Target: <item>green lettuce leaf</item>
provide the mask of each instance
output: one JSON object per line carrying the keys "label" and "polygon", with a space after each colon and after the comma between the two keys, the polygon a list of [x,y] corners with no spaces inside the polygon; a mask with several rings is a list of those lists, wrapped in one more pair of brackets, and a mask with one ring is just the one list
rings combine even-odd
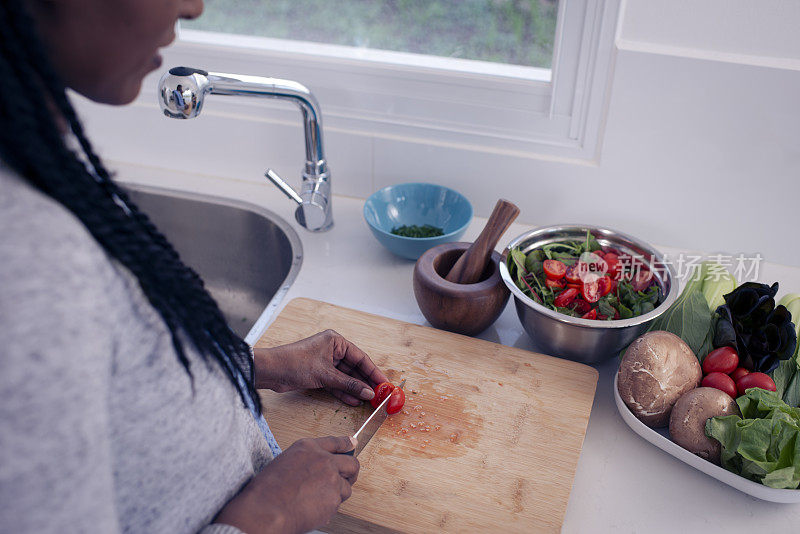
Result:
{"label": "green lettuce leaf", "polygon": [[800,409],[786,404],[776,393],[757,388],[752,388],[737,400],[742,416],[735,415],[711,418],[706,422],[705,433],[722,444],[721,462],[723,467],[746,478],[774,488],[785,489],[800,489]]}

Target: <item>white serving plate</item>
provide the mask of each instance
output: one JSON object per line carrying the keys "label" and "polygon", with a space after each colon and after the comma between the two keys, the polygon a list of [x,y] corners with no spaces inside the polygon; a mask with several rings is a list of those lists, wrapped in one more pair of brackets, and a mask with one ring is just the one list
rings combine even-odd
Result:
{"label": "white serving plate", "polygon": [[680,460],[728,485],[757,498],[767,501],[782,503],[800,503],[800,489],[775,489],[749,480],[701,458],[680,447],[669,439],[666,428],[660,431],[650,428],[635,417],[622,400],[617,390],[617,375],[614,379],[614,395],[617,409],[622,418],[633,431],[652,444]]}

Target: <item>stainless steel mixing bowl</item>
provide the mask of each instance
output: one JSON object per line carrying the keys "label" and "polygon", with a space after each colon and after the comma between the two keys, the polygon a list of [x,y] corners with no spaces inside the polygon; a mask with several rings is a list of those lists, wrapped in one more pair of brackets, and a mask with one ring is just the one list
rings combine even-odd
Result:
{"label": "stainless steel mixing bowl", "polygon": [[[500,267],[501,277],[513,295],[518,315],[523,327],[538,350],[546,354],[586,363],[598,363],[611,358],[645,331],[650,323],[670,307],[679,294],[679,287],[674,269],[655,248],[633,237],[611,229],[586,225],[560,225],[533,229],[515,238],[505,249]],[[665,295],[664,301],[652,311],[646,314],[628,319],[606,321],[582,319],[562,314],[537,303],[525,295],[511,278],[505,261],[511,248],[519,247],[525,254],[543,245],[566,241],[583,241],[588,230],[601,245],[613,247],[653,266],[653,272]]]}

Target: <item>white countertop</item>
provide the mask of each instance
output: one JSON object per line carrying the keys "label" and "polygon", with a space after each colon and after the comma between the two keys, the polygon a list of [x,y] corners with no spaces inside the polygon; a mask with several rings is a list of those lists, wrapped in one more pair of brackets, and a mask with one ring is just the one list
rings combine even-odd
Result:
{"label": "white countertop", "polygon": [[[726,532],[795,532],[800,524],[800,505],[777,504],[761,501],[721,483],[663,452],[633,433],[616,412],[612,387],[617,360],[598,365],[599,380],[585,440],[578,465],[562,531],[566,533],[607,532]],[[294,205],[270,184],[226,180],[214,177],[178,174],[152,168],[110,164],[122,181],[191,191],[247,201],[269,209],[291,223],[302,241],[303,259],[299,274],[278,309],[295,297],[308,297],[417,324],[428,324],[416,305],[411,285],[414,262],[393,256],[374,239],[362,217],[363,200],[336,196],[333,204],[334,228],[322,234],[313,234],[300,227],[293,219]],[[496,323],[478,337],[501,344],[529,350],[533,349],[517,318],[513,305],[509,304]],[[781,282],[780,295],[786,292],[800,292],[800,268],[763,263],[759,275],[760,282]],[[469,242],[476,237],[487,220],[475,218],[462,239]],[[501,243],[529,229],[529,225],[513,224]],[[676,254],[680,248],[658,247],[663,253]],[[563,221],[538,221],[547,225]]]}

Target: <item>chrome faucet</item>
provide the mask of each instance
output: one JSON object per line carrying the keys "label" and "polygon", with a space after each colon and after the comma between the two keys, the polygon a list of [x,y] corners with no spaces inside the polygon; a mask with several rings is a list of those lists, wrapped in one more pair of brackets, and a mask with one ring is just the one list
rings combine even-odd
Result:
{"label": "chrome faucet", "polygon": [[295,214],[297,221],[310,231],[319,232],[327,230],[332,226],[331,193],[331,178],[323,151],[320,107],[312,93],[303,85],[294,81],[254,76],[210,72],[188,67],[174,67],[163,75],[159,83],[159,103],[166,117],[183,119],[194,118],[201,112],[206,95],[210,94],[269,97],[294,101],[300,108],[303,118],[306,158],[301,191],[297,192],[270,168],[264,175],[281,189],[286,195],[298,205]]}

